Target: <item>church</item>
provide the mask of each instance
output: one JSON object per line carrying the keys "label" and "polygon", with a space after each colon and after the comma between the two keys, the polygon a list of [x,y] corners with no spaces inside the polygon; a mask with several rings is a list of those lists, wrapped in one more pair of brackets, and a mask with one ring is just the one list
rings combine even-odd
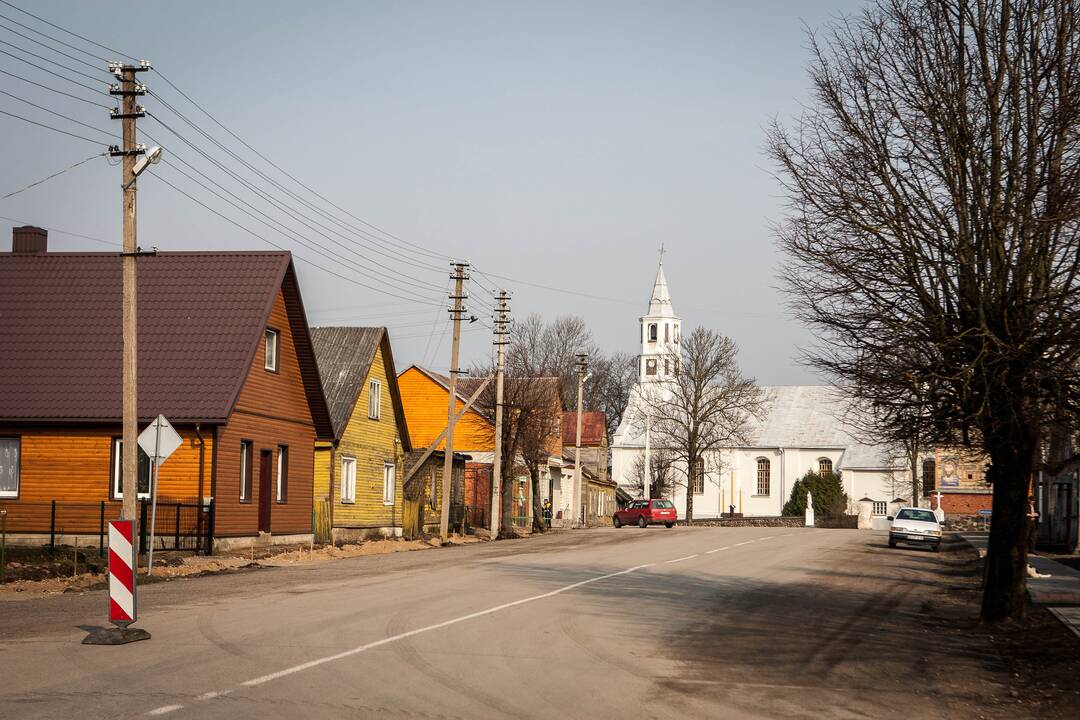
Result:
{"label": "church", "polygon": [[[686,467],[673,470],[674,486],[669,494],[682,520],[686,515],[687,490],[694,492],[693,513],[695,519],[713,518],[729,512],[750,516],[779,516],[795,482],[809,471],[839,473],[849,500],[848,512],[857,513],[859,500],[870,500],[873,515],[886,515],[895,498],[910,494],[906,465],[887,447],[862,443],[843,422],[847,402],[840,392],[828,385],[762,387],[766,400],[766,415],[753,422],[749,446],[725,448],[707,458],[688,489]],[[646,315],[640,318],[640,352],[637,381],[630,395],[630,401],[612,441],[612,476],[630,497],[642,496],[642,472],[647,440],[643,422],[645,389],[654,383],[663,383],[678,371],[669,358],[676,357],[681,335],[681,321],[674,311],[662,261],[657,272]],[[649,452],[663,452],[653,445]]]}

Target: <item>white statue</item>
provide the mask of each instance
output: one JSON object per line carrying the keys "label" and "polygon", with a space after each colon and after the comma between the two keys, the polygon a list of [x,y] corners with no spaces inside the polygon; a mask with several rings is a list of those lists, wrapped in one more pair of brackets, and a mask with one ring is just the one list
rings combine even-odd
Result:
{"label": "white statue", "polygon": [[942,499],[942,494],[939,490],[936,495],[937,502],[936,506],[934,510],[935,518],[939,524],[943,523],[945,519],[945,514],[943,510],[941,505]]}
{"label": "white statue", "polygon": [[807,500],[805,514],[805,527],[813,527],[815,523],[813,502],[812,498],[812,494],[809,490],[807,493]]}

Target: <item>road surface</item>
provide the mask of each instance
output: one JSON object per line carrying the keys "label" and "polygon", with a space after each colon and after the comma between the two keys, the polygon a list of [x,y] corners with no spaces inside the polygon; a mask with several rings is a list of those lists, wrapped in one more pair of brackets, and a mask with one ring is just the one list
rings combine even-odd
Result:
{"label": "road surface", "polygon": [[598,717],[729,718],[978,717],[1007,674],[999,661],[969,648],[960,654],[928,630],[920,615],[949,585],[948,553],[887,549],[878,537],[855,531],[796,528],[660,528],[576,531],[538,538],[342,560],[153,584],[141,590],[139,623],[154,639],[121,647],[82,646],[86,628],[103,624],[104,598],[100,592],[0,602],[0,718],[337,718],[589,718]]}

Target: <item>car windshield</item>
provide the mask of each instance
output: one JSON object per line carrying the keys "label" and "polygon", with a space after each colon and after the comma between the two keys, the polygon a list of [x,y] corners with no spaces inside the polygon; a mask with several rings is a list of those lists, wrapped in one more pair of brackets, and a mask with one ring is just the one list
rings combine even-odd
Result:
{"label": "car windshield", "polygon": [[914,509],[904,509],[899,511],[896,517],[897,520],[911,520],[927,522],[937,522],[933,512],[928,510]]}
{"label": "car windshield", "polygon": [[673,505],[670,501],[666,500],[657,500],[653,501],[653,508],[665,509],[673,508]]}

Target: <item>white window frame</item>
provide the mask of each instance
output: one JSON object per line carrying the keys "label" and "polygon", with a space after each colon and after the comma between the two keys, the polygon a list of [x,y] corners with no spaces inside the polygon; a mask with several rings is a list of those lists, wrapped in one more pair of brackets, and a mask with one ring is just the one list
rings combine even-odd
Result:
{"label": "white window frame", "polygon": [[341,502],[348,504],[356,503],[356,458],[351,456],[342,456],[341,461]]}
{"label": "white window frame", "polygon": [[277,372],[279,367],[280,343],[280,333],[276,330],[266,328],[264,335],[264,369],[273,372]]}
{"label": "white window frame", "polygon": [[693,465],[693,470],[691,473],[691,488],[694,495],[702,495],[705,491],[705,467],[704,458],[698,458]]}
{"label": "white window frame", "polygon": [[[769,496],[771,493],[771,461],[767,458],[761,457],[756,459],[756,465],[757,473],[756,477],[757,483],[756,488],[758,496]],[[765,492],[762,492],[763,484]]]}
{"label": "white window frame", "polygon": [[649,343],[656,343],[658,340],[658,323],[650,323],[648,327],[647,337]]}
{"label": "white window frame", "polygon": [[253,443],[243,439],[240,444],[240,453],[239,498],[240,502],[251,502],[252,486],[251,475],[253,460]]}
{"label": "white window frame", "polygon": [[381,412],[381,381],[372,379],[369,383],[369,419],[379,420]]}
{"label": "white window frame", "polygon": [[[116,499],[123,499],[122,462],[121,456],[122,452],[122,438],[113,438],[112,459],[112,481],[113,497]],[[137,492],[137,499],[150,498],[150,483],[152,480],[147,484],[148,488],[147,492]],[[136,459],[136,475],[138,476],[138,458]],[[138,477],[136,478],[136,483],[138,486]]]}
{"label": "white window frame", "polygon": [[383,494],[383,504],[388,506],[395,504],[396,490],[396,464],[391,462],[384,463]]}
{"label": "white window frame", "polygon": [[[818,460],[818,474],[823,475],[827,472],[830,474],[834,473],[834,466],[833,462],[831,458],[825,457],[820,457]],[[827,464],[829,469],[827,471],[823,470],[823,466]]]}
{"label": "white window frame", "polygon": [[[21,438],[17,436],[13,437],[0,437],[0,443],[13,443],[14,449],[14,490],[4,490],[0,489],[0,498],[15,498],[19,497],[20,485],[21,447]],[[0,447],[0,455],[4,452]]]}
{"label": "white window frame", "polygon": [[888,501],[872,501],[872,516],[886,516],[888,512]]}
{"label": "white window frame", "polygon": [[288,446],[283,445],[279,445],[278,449],[276,469],[276,502],[281,503],[287,503],[287,483],[288,461]]}

